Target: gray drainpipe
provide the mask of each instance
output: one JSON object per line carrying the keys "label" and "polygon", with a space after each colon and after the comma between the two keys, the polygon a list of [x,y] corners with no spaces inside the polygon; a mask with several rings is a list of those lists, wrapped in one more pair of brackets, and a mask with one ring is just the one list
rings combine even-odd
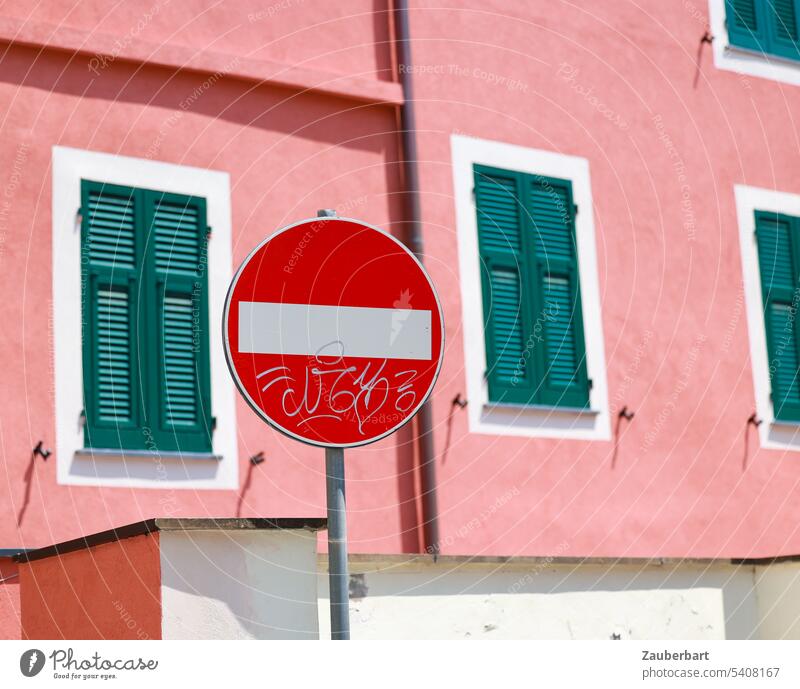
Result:
{"label": "gray drainpipe", "polygon": [[[407,226],[404,242],[422,263],[424,256],[418,174],[415,110],[411,69],[398,69],[403,92],[403,103],[400,109]],[[436,558],[439,553],[439,535],[436,470],[433,429],[433,420],[430,401],[426,401],[416,416],[417,441],[421,472],[423,531],[426,552],[432,554]],[[407,0],[394,0],[395,43],[398,66],[412,66]]]}

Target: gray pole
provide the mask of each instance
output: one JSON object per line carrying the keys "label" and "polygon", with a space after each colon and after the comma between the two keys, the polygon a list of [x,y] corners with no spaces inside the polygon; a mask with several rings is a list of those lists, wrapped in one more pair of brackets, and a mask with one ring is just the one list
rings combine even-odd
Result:
{"label": "gray pole", "polygon": [[345,488],[344,469],[344,452],[342,448],[325,448],[327,492],[328,536],[329,582],[330,595],[331,639],[336,640],[350,640],[349,609],[349,580],[347,551]]}
{"label": "gray pole", "polygon": [[[325,450],[328,529],[329,591],[331,624],[331,639],[336,640],[350,640],[349,609],[349,576],[347,552],[346,510],[344,464],[344,452],[342,448],[327,447]],[[317,217],[337,217],[334,209],[318,210]]]}

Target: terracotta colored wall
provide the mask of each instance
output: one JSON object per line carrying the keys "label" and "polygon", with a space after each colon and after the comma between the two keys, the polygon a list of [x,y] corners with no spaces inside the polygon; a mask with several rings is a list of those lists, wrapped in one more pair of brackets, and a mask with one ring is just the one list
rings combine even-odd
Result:
{"label": "terracotta colored wall", "polygon": [[149,534],[43,559],[20,565],[22,620],[22,634],[25,639],[161,639],[161,575],[158,534]]}
{"label": "terracotta colored wall", "polygon": [[19,639],[21,634],[20,609],[20,590],[17,564],[10,558],[0,557],[0,639]]}
{"label": "terracotta colored wall", "polygon": [[[442,68],[416,77],[427,262],[443,299],[447,328],[447,358],[434,399],[443,537],[450,553],[598,556],[766,556],[800,552],[798,487],[800,466],[793,454],[761,450],[753,433],[746,444],[746,421],[754,408],[733,191],[736,182],[794,192],[800,167],[791,114],[800,109],[798,88],[715,70],[708,46],[702,46],[699,76],[697,56],[708,3],[564,3],[507,3],[500,0],[417,2],[412,18],[415,63]],[[467,434],[465,413],[450,411],[453,397],[465,389],[450,146],[453,131],[583,157],[590,161],[611,411],[626,404],[637,413],[616,443],[510,438]],[[0,260],[0,361],[7,362],[0,401],[0,433],[11,500],[0,501],[0,546],[39,546],[160,514],[195,516],[236,514],[238,496],[232,491],[167,491],[57,487],[54,462],[30,464],[30,451],[39,439],[53,443],[50,247],[50,148],[59,144],[145,157],[164,122],[206,77],[115,62],[93,79],[83,58],[30,48],[12,48],[0,64],[0,159],[20,163]],[[316,210],[364,198],[351,213],[386,228],[399,221],[396,121],[393,109],[222,79],[182,115],[181,126],[159,145],[156,159],[230,171],[236,265],[266,232]],[[258,50],[271,57],[349,74],[384,76],[383,23],[369,15],[343,20],[379,4],[305,2],[268,20],[246,21],[252,5],[236,2],[237,11],[188,12],[173,2],[149,24],[153,41],[209,44],[211,34],[225,52]],[[394,552],[418,548],[413,456],[406,429],[393,438],[348,454],[351,548],[363,552]],[[316,516],[324,514],[322,452],[285,440],[265,428],[241,402],[237,407],[242,482],[249,456],[262,449],[268,460],[255,470],[242,514]],[[143,11],[138,3],[123,3],[106,19],[99,3],[81,3],[64,18],[66,25],[114,32]],[[679,176],[654,120],[658,116],[685,165],[695,229],[686,231]],[[514,497],[487,520],[459,535],[472,520],[511,490]],[[624,129],[600,113],[598,101],[620,114]],[[564,77],[563,64],[579,71],[572,82]],[[14,170],[0,170],[0,186],[7,184]],[[513,90],[485,73],[521,84]],[[53,22],[52,4],[37,17]],[[693,360],[691,375],[681,384],[684,368]]]}

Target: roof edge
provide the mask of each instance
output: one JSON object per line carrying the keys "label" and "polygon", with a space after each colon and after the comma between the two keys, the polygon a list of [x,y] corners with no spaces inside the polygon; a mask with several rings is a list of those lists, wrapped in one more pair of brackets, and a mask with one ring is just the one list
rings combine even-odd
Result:
{"label": "roof edge", "polygon": [[283,530],[298,530],[317,531],[327,528],[327,520],[323,518],[222,518],[218,519],[208,518],[153,518],[113,529],[32,550],[24,550],[14,555],[13,559],[21,563],[33,561],[64,554],[158,531],[204,531]]}

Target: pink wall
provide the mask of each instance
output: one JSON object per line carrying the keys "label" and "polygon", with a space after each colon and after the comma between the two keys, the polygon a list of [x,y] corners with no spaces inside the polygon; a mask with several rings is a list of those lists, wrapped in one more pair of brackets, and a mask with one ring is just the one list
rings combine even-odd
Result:
{"label": "pink wall", "polygon": [[[796,491],[800,470],[795,454],[761,450],[754,432],[745,446],[746,420],[754,409],[733,191],[736,182],[793,192],[800,164],[791,114],[800,106],[797,88],[716,70],[707,44],[702,49],[701,73],[695,87],[697,48],[706,25],[681,3],[546,4],[441,0],[412,12],[415,63],[442,69],[416,77],[425,231],[430,270],[444,302],[448,353],[434,399],[444,550],[450,553],[604,556],[767,556],[800,552]],[[455,132],[585,157],[590,162],[611,411],[625,404],[637,414],[615,443],[509,438],[467,434],[465,412],[455,410],[448,439],[450,400],[466,393],[449,136]],[[54,461],[29,463],[31,449],[39,439],[54,444],[51,321],[50,148],[58,144],[144,157],[166,119],[207,76],[115,61],[94,79],[83,56],[32,47],[12,47],[0,64],[0,155],[5,162],[0,187],[12,177],[10,161],[21,160],[0,257],[0,361],[5,363],[0,412],[0,444],[10,500],[0,501],[0,547],[39,546],[164,513],[164,491],[57,487]],[[394,108],[223,78],[194,105],[157,151],[160,160],[227,170],[231,173],[235,264],[269,231],[318,209],[366,198],[351,213],[386,228],[401,219]],[[387,78],[387,27],[371,2],[325,3],[306,0],[268,20],[247,21],[264,4],[229,3],[206,13],[170,4],[153,19],[140,39],[259,57],[370,79]],[[348,454],[351,548],[363,552],[413,551],[418,548],[414,463],[406,429],[393,438]],[[246,457],[262,449],[268,460],[255,470],[243,515],[316,516],[325,513],[321,454],[269,432],[242,403],[237,406],[241,481],[247,473]],[[132,24],[142,10],[140,3],[124,3],[105,19],[104,4],[88,2],[64,15],[65,27],[112,34]],[[171,516],[232,516],[237,508],[234,491],[174,491],[169,495]],[[687,233],[677,171],[653,119],[658,116],[685,165],[695,229]],[[513,497],[478,526],[464,527],[509,491]],[[622,127],[600,114],[597,101],[611,108],[628,126]],[[50,24],[62,21],[50,5],[33,18]],[[692,356],[697,362],[675,398],[682,372]],[[21,10],[3,6],[0,15],[11,16]]]}
{"label": "pink wall", "polygon": [[[585,556],[733,556],[796,553],[800,547],[796,494],[800,470],[795,454],[760,450],[752,428],[745,468],[745,424],[754,407],[746,321],[740,294],[742,277],[733,189],[736,183],[797,192],[800,163],[792,114],[800,105],[797,88],[715,69],[709,45],[703,46],[700,78],[694,87],[698,44],[706,28],[685,3],[602,3],[582,3],[582,9],[560,3],[511,5],[497,0],[466,11],[454,0],[414,15],[415,61],[420,65],[457,64],[471,76],[446,78],[422,74],[415,80],[420,106],[421,148],[428,160],[422,176],[429,251],[442,258],[456,252],[448,136],[452,131],[585,157],[590,161],[610,398],[636,411],[635,421],[624,427],[613,467],[613,443],[498,439],[464,435],[463,413],[441,475],[445,530],[455,531],[507,490],[520,490],[487,526],[472,530],[458,551],[552,553],[564,542],[570,554]],[[457,277],[447,260],[432,263],[433,278],[448,297],[449,358],[440,383],[437,419],[443,419],[447,401],[462,388]],[[684,163],[695,227],[691,238],[683,220],[679,174],[653,120],[658,116]],[[471,77],[474,67],[523,84],[514,90]],[[696,362],[673,411],[669,405],[697,340]],[[604,117],[590,95],[615,111],[629,125],[626,130]],[[561,62],[579,70],[572,83],[566,80]]]}
{"label": "pink wall", "polygon": [[76,3],[65,0],[56,0],[45,5],[25,8],[14,2],[0,3],[0,15],[29,23],[42,22],[54,28],[82,30],[117,37],[123,48],[132,43],[169,44],[257,59],[271,60],[325,70],[337,74],[358,75],[391,81],[392,73],[388,41],[390,36],[386,16],[389,0],[271,0],[222,0],[213,4],[200,0],[146,0],[142,2],[128,1],[111,5],[98,1]]}
{"label": "pink wall", "polygon": [[[131,65],[118,60],[108,65],[97,79],[87,68],[89,55],[70,60],[65,53],[12,46],[0,66],[0,100],[6,112],[0,142],[2,160],[17,161],[1,184],[13,183],[0,262],[0,286],[7,297],[0,306],[0,319],[13,325],[0,334],[0,360],[17,363],[6,368],[1,412],[4,464],[11,498],[0,502],[0,543],[41,546],[166,513],[175,516],[235,516],[239,497],[235,491],[141,490],[65,487],[56,485],[54,460],[31,462],[31,450],[40,439],[54,447],[54,413],[51,254],[51,181],[49,171],[51,148],[55,144],[147,158],[156,142],[158,160],[230,171],[232,186],[234,262],[237,266],[262,236],[295,219],[314,215],[318,208],[345,205],[364,218],[387,228],[399,219],[399,201],[389,193],[397,187],[395,117],[393,109],[310,94],[303,94],[222,78],[186,111],[178,105],[202,85],[207,76]],[[240,440],[240,477],[245,478],[248,457],[263,449],[269,461],[257,469],[243,507],[242,515],[324,516],[324,475],[322,454],[271,433],[241,402],[236,410]],[[369,510],[361,550],[397,550],[401,519],[397,498],[414,499],[406,479],[395,477],[399,460],[393,438],[361,452],[349,469],[352,480],[377,480],[381,490],[353,491],[353,510]],[[162,136],[163,125],[174,112],[181,112],[180,124]]]}

